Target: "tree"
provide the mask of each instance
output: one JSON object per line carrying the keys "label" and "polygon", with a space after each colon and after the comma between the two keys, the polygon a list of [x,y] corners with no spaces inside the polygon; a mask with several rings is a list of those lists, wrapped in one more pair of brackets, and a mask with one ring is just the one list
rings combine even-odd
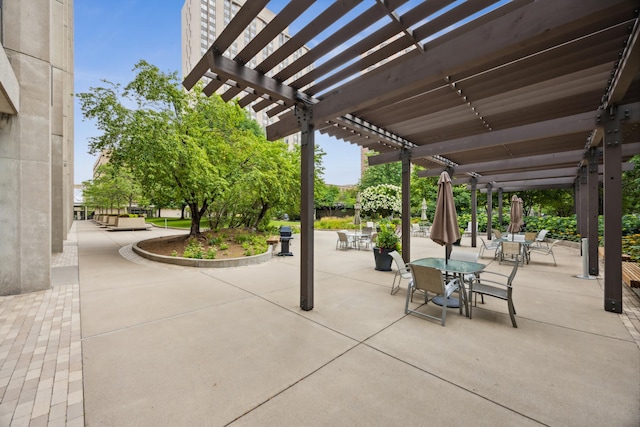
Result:
{"label": "tree", "polygon": [[622,191],[623,213],[626,214],[636,214],[640,213],[640,155],[635,155],[630,161],[634,163],[634,169],[630,171],[627,171],[622,174]]}
{"label": "tree", "polygon": [[[184,203],[191,211],[191,235],[199,234],[200,220],[214,203],[222,212],[217,216],[229,218],[240,209],[253,209],[246,217],[253,217],[252,225],[256,225],[276,203],[283,203],[283,196],[291,193],[295,197],[295,178],[290,171],[294,165],[283,144],[270,144],[259,128],[237,104],[227,104],[217,95],[206,97],[199,86],[190,92],[183,91],[176,73],[165,73],[143,60],[134,66],[137,75],[126,87],[104,81],[105,85],[77,95],[84,116],[95,121],[102,134],[90,139],[90,151],[95,153],[105,150],[110,153],[113,165],[129,167],[149,199],[167,201],[166,194],[178,204]],[[277,178],[284,168],[285,181]]]}
{"label": "tree", "polygon": [[[390,184],[398,186],[401,186],[402,178],[402,166],[401,162],[394,162],[385,164],[367,167],[363,173],[359,185],[361,191],[369,187],[370,187],[382,184]],[[377,153],[370,151],[369,156]]]}
{"label": "tree", "polygon": [[134,202],[140,205],[146,205],[148,201],[143,197],[141,187],[129,169],[121,167],[119,168],[110,163],[106,163],[98,168],[97,175],[93,180],[85,181],[83,193],[86,205],[104,208],[118,209],[118,212],[127,204],[130,210]]}

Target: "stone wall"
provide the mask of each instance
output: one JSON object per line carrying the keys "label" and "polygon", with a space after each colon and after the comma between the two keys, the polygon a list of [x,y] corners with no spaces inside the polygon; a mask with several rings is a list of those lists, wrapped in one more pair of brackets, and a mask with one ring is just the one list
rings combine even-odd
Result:
{"label": "stone wall", "polygon": [[17,79],[19,86],[17,114],[9,115],[0,130],[0,237],[0,295],[16,294],[50,288],[50,261],[52,252],[61,252],[72,221],[73,203],[73,0],[2,0],[2,20],[3,36],[0,54],[5,56],[11,69],[3,69],[0,76],[10,73]]}

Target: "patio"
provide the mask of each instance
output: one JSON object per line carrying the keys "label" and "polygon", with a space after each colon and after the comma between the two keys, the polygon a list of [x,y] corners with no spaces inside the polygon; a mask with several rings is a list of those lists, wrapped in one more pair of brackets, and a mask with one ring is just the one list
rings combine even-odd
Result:
{"label": "patio", "polygon": [[[86,425],[424,425],[620,425],[636,425],[640,419],[640,335],[637,330],[638,297],[620,315],[602,310],[603,280],[583,280],[573,277],[582,272],[579,251],[562,246],[557,249],[558,268],[543,258],[519,269],[514,294],[519,328],[512,328],[504,302],[487,299],[485,306],[478,306],[471,321],[451,309],[446,326],[403,313],[406,284],[394,296],[389,295],[393,273],[375,271],[370,251],[335,251],[335,231],[315,231],[316,306],[311,312],[299,309],[300,235],[292,241],[293,257],[277,257],[263,265],[226,269],[195,269],[159,264],[138,257],[129,249],[132,242],[168,233],[164,230],[109,233],[85,221],[76,223],[78,253],[85,419]],[[427,239],[411,239],[413,257],[442,256],[443,249]],[[474,251],[466,237],[458,250]],[[488,270],[510,269],[493,261]],[[442,417],[443,408],[458,416]]]}

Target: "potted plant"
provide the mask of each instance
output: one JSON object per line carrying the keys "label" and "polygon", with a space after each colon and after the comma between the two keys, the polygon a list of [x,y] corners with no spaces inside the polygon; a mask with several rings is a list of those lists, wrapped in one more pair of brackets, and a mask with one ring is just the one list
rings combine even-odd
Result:
{"label": "potted plant", "polygon": [[381,224],[373,250],[376,265],[375,269],[381,271],[391,271],[392,257],[388,254],[394,250],[400,252],[400,240],[398,235],[394,232],[394,228],[386,224]]}

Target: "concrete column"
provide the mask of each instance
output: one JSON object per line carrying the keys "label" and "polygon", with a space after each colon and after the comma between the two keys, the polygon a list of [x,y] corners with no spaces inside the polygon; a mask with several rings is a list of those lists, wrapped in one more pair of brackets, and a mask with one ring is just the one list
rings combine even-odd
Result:
{"label": "concrete column", "polygon": [[0,240],[0,295],[14,294],[50,288],[50,263],[52,250],[62,251],[67,230],[72,225],[73,207],[73,131],[73,0],[2,0],[2,24],[3,36],[0,60],[11,67],[11,75],[19,84],[16,113],[0,131]]}
{"label": "concrete column", "polygon": [[492,184],[488,184],[487,187],[487,231],[486,236],[488,240],[491,240],[492,233],[491,230],[493,226],[492,221],[493,204],[492,199]]}
{"label": "concrete column", "polygon": [[471,180],[471,219],[472,217],[471,224],[471,246],[476,248],[476,240],[477,238],[476,234],[477,218],[477,181],[474,177]]}

